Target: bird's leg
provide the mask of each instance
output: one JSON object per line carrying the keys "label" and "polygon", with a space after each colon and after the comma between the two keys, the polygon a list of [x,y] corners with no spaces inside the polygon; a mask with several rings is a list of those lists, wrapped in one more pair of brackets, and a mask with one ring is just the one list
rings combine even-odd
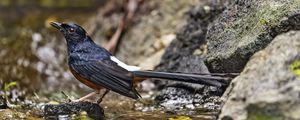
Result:
{"label": "bird's leg", "polygon": [[84,100],[90,97],[96,95],[94,94],[99,94],[101,92],[98,90],[95,91],[90,93],[76,100],[73,100],[73,102],[79,102]]}
{"label": "bird's leg", "polygon": [[104,93],[102,95],[97,101],[97,104],[100,104],[105,96],[110,90],[106,89]]}

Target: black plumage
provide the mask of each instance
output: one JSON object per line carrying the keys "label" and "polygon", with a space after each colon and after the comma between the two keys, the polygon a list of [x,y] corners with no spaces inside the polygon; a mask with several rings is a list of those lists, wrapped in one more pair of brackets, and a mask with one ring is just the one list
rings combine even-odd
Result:
{"label": "black plumage", "polygon": [[60,30],[64,35],[67,42],[68,54],[68,63],[72,73],[74,74],[74,76],[82,82],[91,87],[91,86],[95,89],[99,89],[102,87],[120,94],[137,100],[140,96],[137,92],[134,87],[135,82],[135,77],[142,78],[160,78],[173,80],[178,81],[194,83],[207,85],[212,86],[220,87],[226,83],[219,81],[223,79],[222,77],[212,77],[208,75],[197,75],[177,73],[158,72],[148,71],[132,71],[131,68],[126,68],[127,66],[123,63],[119,61],[110,53],[105,49],[97,45],[87,34],[83,28],[78,25],[70,23],[69,24],[63,23],[52,22],[51,25],[56,28]]}

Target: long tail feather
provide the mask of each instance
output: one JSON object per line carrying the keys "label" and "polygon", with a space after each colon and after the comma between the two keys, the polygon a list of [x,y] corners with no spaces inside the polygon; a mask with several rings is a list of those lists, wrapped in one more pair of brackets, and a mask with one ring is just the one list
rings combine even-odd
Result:
{"label": "long tail feather", "polygon": [[224,85],[228,85],[230,80],[234,76],[239,75],[235,73],[228,73],[230,74],[222,73],[204,74],[195,74],[177,73],[162,72],[150,71],[133,71],[134,76],[138,77],[147,78],[158,78],[171,80],[183,82],[194,83],[207,85],[212,86],[220,87]]}

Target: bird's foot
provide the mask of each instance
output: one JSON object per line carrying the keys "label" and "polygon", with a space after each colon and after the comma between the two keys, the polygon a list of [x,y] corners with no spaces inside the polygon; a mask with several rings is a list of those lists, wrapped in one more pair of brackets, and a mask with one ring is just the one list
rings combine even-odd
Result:
{"label": "bird's foot", "polygon": [[79,99],[71,100],[73,99],[68,99],[68,102],[83,102],[84,100]]}
{"label": "bird's foot", "polygon": [[101,103],[103,99],[98,99],[97,102],[97,104],[100,104]]}
{"label": "bird's foot", "polygon": [[90,93],[85,96],[82,97],[78,99],[73,100],[75,99],[70,99],[70,97],[68,97],[68,101],[71,102],[82,102],[86,100],[90,97],[94,95],[99,93],[99,91],[95,91],[91,93]]}
{"label": "bird's foot", "polygon": [[105,96],[105,95],[110,91],[106,89],[104,93],[102,95],[97,101],[97,104],[100,104]]}

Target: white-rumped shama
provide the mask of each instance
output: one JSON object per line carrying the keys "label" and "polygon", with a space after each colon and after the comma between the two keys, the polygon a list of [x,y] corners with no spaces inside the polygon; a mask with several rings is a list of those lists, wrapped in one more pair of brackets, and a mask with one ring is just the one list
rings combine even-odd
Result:
{"label": "white-rumped shama", "polygon": [[[128,65],[122,62],[115,57],[109,52],[105,49],[97,45],[87,34],[85,30],[80,26],[76,24],[72,23],[65,23],[51,22],[50,24],[54,27],[58,29],[64,36],[67,42],[68,64],[71,72],[78,80],[96,91],[99,91],[104,88],[107,90],[111,90],[122,95],[135,99],[141,98],[135,88],[136,84],[147,78],[159,78],[177,81],[193,83],[202,84],[212,86],[220,87],[227,84],[226,81],[229,78],[219,76],[224,74],[215,74],[216,76],[212,76],[213,74],[196,74],[174,73],[165,72],[145,71],[141,71],[139,67],[133,66]],[[78,100],[80,101],[99,92],[94,92]]]}

